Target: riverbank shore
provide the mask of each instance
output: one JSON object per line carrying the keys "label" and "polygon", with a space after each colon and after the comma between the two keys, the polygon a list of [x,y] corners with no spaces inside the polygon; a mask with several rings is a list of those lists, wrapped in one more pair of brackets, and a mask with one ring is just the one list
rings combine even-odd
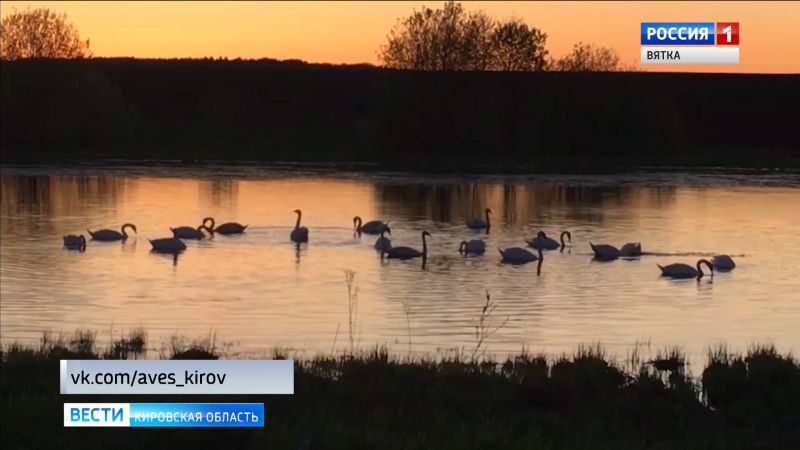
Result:
{"label": "riverbank shore", "polygon": [[29,171],[46,170],[51,172],[104,170],[125,173],[151,169],[168,171],[189,170],[193,173],[240,176],[245,173],[268,173],[272,172],[305,173],[322,175],[355,173],[364,174],[402,174],[472,176],[521,175],[605,175],[643,173],[706,173],[746,175],[762,175],[766,173],[800,173],[800,158],[787,157],[762,164],[749,164],[742,159],[742,164],[733,164],[733,159],[726,166],[693,164],[681,165],[661,165],[633,164],[632,161],[584,166],[567,161],[542,165],[524,165],[506,166],[495,164],[476,164],[444,162],[436,166],[416,164],[384,164],[375,162],[341,161],[326,161],[322,162],[282,160],[269,161],[253,160],[225,160],[137,159],[111,158],[105,159],[71,159],[55,158],[51,160],[31,161],[17,161],[11,160],[0,162],[0,168],[6,171]]}
{"label": "riverbank shore", "polygon": [[[202,402],[264,402],[266,419],[264,429],[162,430],[66,429],[61,425],[62,402],[123,402],[200,401],[197,396],[59,396],[58,374],[59,359],[138,358],[147,346],[147,331],[136,329],[101,348],[95,341],[97,334],[83,330],[71,336],[53,338],[46,335],[37,346],[6,345],[2,353],[2,448],[189,448],[371,448],[400,449],[462,448],[591,449],[665,449],[796,448],[800,441],[800,364],[790,353],[782,354],[770,345],[754,345],[741,354],[720,346],[710,349],[705,367],[699,373],[690,371],[680,350],[666,348],[647,361],[635,351],[619,362],[600,345],[581,346],[569,355],[534,355],[525,352],[505,360],[494,360],[482,353],[455,352],[435,358],[393,356],[383,347],[324,355],[295,362],[295,394],[290,396],[203,396]],[[209,359],[222,356],[212,340],[194,341],[175,339],[161,346],[159,358]],[[271,357],[285,359],[291,356],[276,349]]]}

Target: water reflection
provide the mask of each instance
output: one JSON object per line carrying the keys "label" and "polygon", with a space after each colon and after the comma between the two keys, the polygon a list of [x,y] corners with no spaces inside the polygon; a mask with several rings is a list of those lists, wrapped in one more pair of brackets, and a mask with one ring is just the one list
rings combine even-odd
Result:
{"label": "water reflection", "polygon": [[2,181],[2,193],[0,199],[3,226],[25,226],[27,234],[46,234],[54,232],[56,228],[50,221],[25,221],[11,222],[21,216],[59,217],[68,221],[75,217],[98,215],[112,210],[125,192],[136,188],[136,181],[113,177],[44,176],[31,176],[9,177],[3,176]]}
{"label": "water reflection", "polygon": [[294,244],[295,248],[295,264],[299,266],[301,259],[302,249],[308,245],[304,243],[296,243]]}
{"label": "water reflection", "polygon": [[[354,269],[359,292],[360,344],[403,342],[402,347],[423,351],[472,345],[476,315],[488,289],[501,314],[512,318],[488,345],[492,353],[517,352],[523,343],[534,350],[569,351],[578,343],[598,341],[623,347],[645,337],[660,344],[680,344],[699,355],[709,343],[725,341],[736,347],[764,338],[793,347],[800,343],[797,269],[800,265],[800,242],[793,230],[800,221],[800,211],[786,206],[800,203],[800,181],[793,176],[748,178],[676,175],[653,175],[588,178],[435,178],[363,175],[331,177],[282,173],[264,179],[247,172],[229,177],[162,173],[47,173],[18,170],[2,175],[0,339],[35,341],[43,329],[71,331],[79,327],[101,329],[145,326],[156,342],[176,332],[199,337],[212,330],[246,348],[282,346],[329,352],[338,325],[347,324],[347,292],[341,277],[342,269]],[[186,242],[188,249],[179,255],[151,254],[146,240],[170,236],[169,226],[195,223],[207,216],[251,224],[244,234]],[[405,261],[383,259],[373,247],[376,237],[353,232],[353,215],[391,222],[393,244],[420,248],[420,231],[429,229],[428,257]],[[732,273],[686,282],[661,279],[656,265],[688,261],[716,253],[736,254],[738,268]],[[572,242],[559,251],[546,251],[544,261],[517,266],[500,264],[497,248],[521,246],[541,229],[556,237],[564,229],[572,232]],[[140,232],[123,243],[89,242],[86,254],[62,250],[61,236],[126,222],[136,223]],[[630,260],[595,262],[588,243],[641,241],[650,254]],[[310,242],[298,245],[289,241],[297,207],[303,209],[303,224],[310,228]],[[481,216],[486,207],[494,211],[490,234],[466,229],[465,220]],[[464,257],[457,252],[460,241],[478,238],[486,240],[486,255]]]}
{"label": "water reflection", "polygon": [[211,180],[204,180],[199,183],[198,195],[201,202],[209,207],[213,209],[222,205],[231,206],[235,206],[236,199],[238,195],[238,190],[239,184],[238,180],[232,179],[215,179]]}
{"label": "water reflection", "polygon": [[603,208],[655,209],[664,207],[675,201],[675,186],[657,186],[644,189],[640,186],[626,185],[608,186],[523,185],[466,183],[462,185],[444,184],[421,185],[377,184],[375,188],[379,203],[381,216],[385,216],[398,204],[407,205],[406,214],[418,217],[426,217],[439,222],[457,223],[466,221],[469,217],[483,217],[483,205],[492,205],[493,210],[502,221],[512,226],[553,219],[556,213],[561,220],[572,222],[579,221],[600,225],[605,220],[624,220],[626,218],[603,214]]}
{"label": "water reflection", "polygon": [[179,257],[182,253],[178,252],[174,253],[165,252],[161,252],[153,250],[150,250],[150,254],[158,257],[164,259],[168,259],[172,260],[173,267],[176,267],[178,264]]}

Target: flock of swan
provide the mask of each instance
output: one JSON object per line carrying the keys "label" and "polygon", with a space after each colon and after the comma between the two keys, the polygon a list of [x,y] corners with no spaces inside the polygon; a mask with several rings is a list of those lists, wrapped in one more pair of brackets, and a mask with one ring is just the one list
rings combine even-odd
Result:
{"label": "flock of swan", "polygon": [[[172,254],[176,255],[187,248],[183,240],[198,240],[218,234],[231,235],[244,233],[248,226],[233,222],[224,223],[217,226],[213,217],[206,217],[198,227],[189,226],[169,227],[174,236],[150,240],[153,252]],[[387,257],[397,259],[427,258],[427,238],[432,235],[427,231],[421,231],[422,251],[406,246],[394,246],[386,234],[392,235],[388,222],[375,220],[364,223],[358,215],[353,220],[354,231],[360,234],[380,235],[374,243],[374,248],[381,252],[381,258]],[[536,254],[523,247],[498,248],[503,263],[514,264],[524,264],[538,260],[538,274],[544,259],[543,250],[562,250],[566,247],[565,236],[571,244],[573,235],[568,231],[562,231],[559,241],[548,237],[544,231],[539,231],[535,238],[526,241],[528,247],[536,251]],[[714,271],[731,271],[737,266],[729,255],[715,255],[711,260],[703,259],[698,260],[695,266],[683,263],[670,264],[665,266],[657,265],[663,276],[674,278],[702,278],[705,274],[701,268],[704,264],[713,276]],[[589,242],[596,259],[607,261],[622,258],[638,257],[643,255],[641,243],[626,243],[620,248],[607,244],[594,244]],[[137,233],[136,226],[126,222],[119,231],[109,229],[87,230],[91,239],[97,241],[125,241],[128,237],[127,229]],[[301,225],[302,211],[298,209],[293,212],[297,215],[295,226],[290,233],[290,240],[296,243],[307,243],[309,238],[309,229]],[[464,255],[480,255],[486,253],[486,242],[480,239],[460,242],[459,252]],[[491,227],[491,209],[485,208],[485,218],[471,218],[466,223],[466,227],[473,230],[484,230],[488,234]],[[83,234],[63,236],[63,247],[72,250],[85,251],[87,241]]]}

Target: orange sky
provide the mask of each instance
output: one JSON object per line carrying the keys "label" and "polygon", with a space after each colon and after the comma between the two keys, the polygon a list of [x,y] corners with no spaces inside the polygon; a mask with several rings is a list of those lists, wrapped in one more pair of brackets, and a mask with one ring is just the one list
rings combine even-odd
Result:
{"label": "orange sky", "polygon": [[[96,56],[187,57],[220,56],[250,58],[300,59],[312,62],[350,63],[377,63],[376,51],[397,19],[424,5],[439,7],[443,2],[110,2],[0,1],[0,15],[4,16],[14,9],[42,6],[65,12],[84,38],[91,38],[91,49]],[[464,2],[467,9],[482,9],[495,18],[519,17],[548,33],[548,48],[553,55],[560,56],[569,51],[574,43],[581,40],[615,48],[624,62],[648,70],[800,73],[800,2],[754,2]],[[740,65],[642,66],[639,62],[639,24],[643,21],[740,21]]]}

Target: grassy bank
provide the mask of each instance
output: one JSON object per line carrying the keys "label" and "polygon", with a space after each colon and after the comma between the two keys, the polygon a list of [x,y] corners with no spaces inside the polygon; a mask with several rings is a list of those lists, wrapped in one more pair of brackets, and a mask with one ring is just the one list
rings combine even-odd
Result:
{"label": "grassy bank", "polygon": [[[8,346],[2,352],[2,449],[60,448],[202,448],[373,449],[500,449],[708,449],[797,448],[800,443],[800,363],[790,355],[782,355],[771,346],[754,346],[744,354],[734,354],[721,347],[710,350],[705,368],[695,378],[682,364],[684,357],[676,348],[655,354],[655,361],[645,361],[634,351],[621,363],[597,345],[579,347],[572,355],[533,355],[525,353],[503,361],[472,359],[456,352],[429,359],[393,357],[383,348],[296,361],[294,396],[59,396],[58,359],[138,357],[147,345],[146,333],[140,330],[113,341],[107,348],[97,349],[94,333],[80,331],[70,338],[44,339],[38,347]],[[66,402],[220,401],[265,402],[266,422],[264,429],[79,429],[62,428],[62,404]],[[175,339],[160,349],[158,357],[199,359],[220,357],[211,339],[201,343]],[[273,357],[286,358],[277,351]]]}
{"label": "grassy bank", "polygon": [[268,61],[90,59],[79,61],[35,60],[5,62],[0,69],[2,81],[0,145],[5,162],[28,163],[111,159],[200,161],[225,160],[373,163],[382,170],[528,172],[570,171],[579,172],[607,171],[640,166],[800,167],[800,135],[794,123],[794,108],[800,101],[800,77],[789,75],[665,74],[652,73],[429,73],[386,70],[367,66],[337,66]]}

